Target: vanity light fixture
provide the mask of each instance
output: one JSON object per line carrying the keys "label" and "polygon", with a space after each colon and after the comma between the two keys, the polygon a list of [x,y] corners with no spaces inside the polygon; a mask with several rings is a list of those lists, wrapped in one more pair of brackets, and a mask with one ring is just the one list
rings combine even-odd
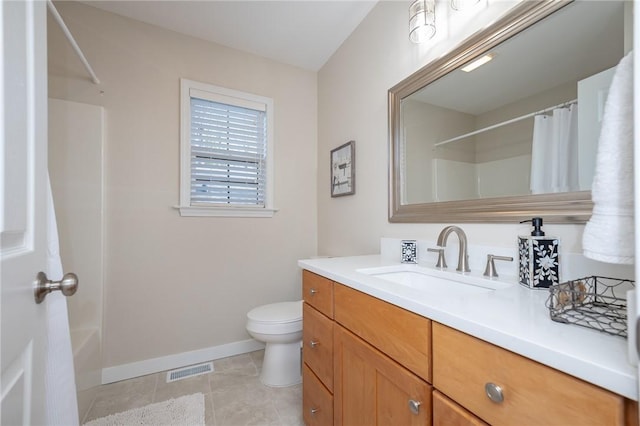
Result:
{"label": "vanity light fixture", "polygon": [[479,0],[451,0],[450,3],[452,9],[458,11],[470,8],[479,2]]}
{"label": "vanity light fixture", "polygon": [[[409,38],[414,43],[421,43],[429,39],[433,38],[436,32],[435,16],[436,0],[413,0],[410,5],[409,10]],[[458,11],[469,9],[480,2],[480,0],[448,0],[450,6],[453,10]]]}
{"label": "vanity light fixture", "polygon": [[420,43],[433,37],[436,33],[435,20],[435,0],[414,0],[409,7],[409,36],[411,41],[415,43]]}
{"label": "vanity light fixture", "polygon": [[487,63],[493,59],[496,56],[495,53],[490,53],[481,57],[470,63],[464,67],[460,69],[465,72],[470,72]]}

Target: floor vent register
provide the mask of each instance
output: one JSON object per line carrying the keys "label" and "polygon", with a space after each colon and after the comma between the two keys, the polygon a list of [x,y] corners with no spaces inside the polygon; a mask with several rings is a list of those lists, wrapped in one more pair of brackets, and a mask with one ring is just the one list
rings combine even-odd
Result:
{"label": "floor vent register", "polygon": [[213,362],[207,362],[209,363],[204,363],[173,370],[167,372],[167,376],[166,381],[168,383],[199,375],[206,374],[210,373],[214,371]]}

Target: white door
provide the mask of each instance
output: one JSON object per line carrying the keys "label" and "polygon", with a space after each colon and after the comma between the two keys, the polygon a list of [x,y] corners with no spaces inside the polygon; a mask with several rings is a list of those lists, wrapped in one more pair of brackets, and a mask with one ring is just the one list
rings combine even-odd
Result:
{"label": "white door", "polygon": [[0,421],[1,425],[44,425],[44,360],[46,320],[46,304],[35,304],[33,287],[37,272],[45,270],[46,262],[47,109],[46,14],[46,2],[38,0],[0,1],[0,48],[2,52],[0,67],[0,240],[1,271],[0,292],[0,384],[1,390]]}
{"label": "white door", "polygon": [[[637,124],[635,124],[634,139],[634,186],[635,208],[635,263],[636,299],[635,303],[636,309],[636,318],[628,319],[635,322],[635,326],[629,324],[629,329],[635,331],[634,335],[630,335],[628,339],[632,346],[631,351],[635,349],[637,357],[640,357],[640,315],[640,288],[637,283],[640,283],[640,173],[635,171],[640,164],[640,132]],[[636,48],[633,53],[634,71],[633,81],[634,85],[634,123],[640,123],[640,49]],[[634,4],[633,11],[633,44],[640,47],[640,8],[638,4]],[[638,365],[638,392],[640,396],[640,362]]]}

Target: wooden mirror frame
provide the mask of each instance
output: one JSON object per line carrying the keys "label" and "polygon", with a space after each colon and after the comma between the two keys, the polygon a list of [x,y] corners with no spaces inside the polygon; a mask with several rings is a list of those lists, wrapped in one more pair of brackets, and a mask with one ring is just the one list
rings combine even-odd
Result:
{"label": "wooden mirror frame", "polygon": [[572,0],[523,1],[494,24],[472,36],[447,55],[430,63],[393,87],[388,92],[390,165],[389,169],[389,222],[406,223],[449,223],[472,222],[515,223],[533,217],[543,217],[546,223],[585,223],[590,217],[593,205],[590,191],[568,192],[564,193],[488,198],[469,200],[411,204],[402,204],[400,174],[400,106],[401,100],[486,52],[572,2]]}

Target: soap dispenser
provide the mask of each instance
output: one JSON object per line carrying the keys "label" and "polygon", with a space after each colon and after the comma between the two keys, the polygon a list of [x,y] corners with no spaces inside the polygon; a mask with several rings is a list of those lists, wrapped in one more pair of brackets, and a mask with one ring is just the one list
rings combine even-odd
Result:
{"label": "soap dispenser", "polygon": [[519,283],[526,287],[533,289],[548,288],[552,285],[559,283],[559,239],[552,237],[547,237],[542,229],[543,219],[538,216],[520,223],[531,222],[533,226],[533,229],[530,236],[518,236],[519,263]]}

